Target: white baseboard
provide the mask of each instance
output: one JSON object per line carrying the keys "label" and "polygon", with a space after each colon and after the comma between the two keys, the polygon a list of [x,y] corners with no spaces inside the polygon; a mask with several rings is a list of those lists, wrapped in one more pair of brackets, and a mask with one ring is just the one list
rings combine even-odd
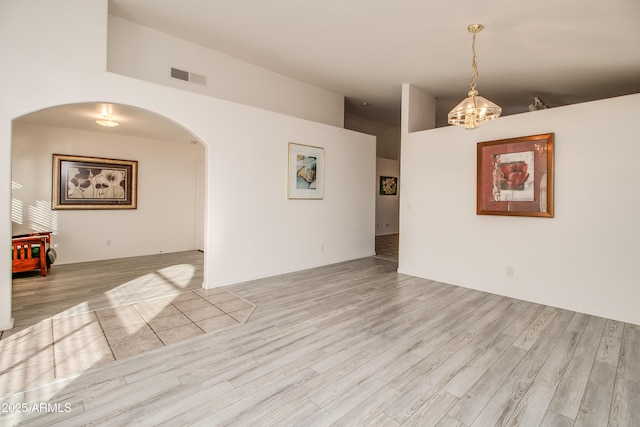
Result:
{"label": "white baseboard", "polygon": [[9,323],[7,324],[0,324],[0,331],[3,331],[12,329],[14,326],[14,318],[11,318]]}

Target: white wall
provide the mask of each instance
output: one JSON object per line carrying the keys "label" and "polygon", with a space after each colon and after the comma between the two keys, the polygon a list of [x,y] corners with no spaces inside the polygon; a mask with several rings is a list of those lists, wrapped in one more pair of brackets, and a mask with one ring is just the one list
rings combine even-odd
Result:
{"label": "white wall", "polygon": [[402,108],[401,127],[403,133],[420,131],[435,128],[436,118],[436,100],[434,96],[425,92],[417,87],[403,82],[402,89]]}
{"label": "white wall", "polygon": [[[376,199],[376,236],[380,235],[395,234],[399,233],[399,206],[401,183],[399,179],[400,175],[400,166],[398,161],[384,158],[376,158],[377,170],[377,183],[378,189]],[[397,195],[380,195],[379,187],[380,183],[380,176],[389,176],[398,178]]]}
{"label": "white wall", "polygon": [[399,160],[400,150],[401,131],[399,127],[389,127],[385,125],[368,120],[353,116],[345,116],[344,128],[376,136],[376,156],[382,158],[395,160]]}
{"label": "white wall", "polygon": [[[153,254],[163,252],[175,252],[195,249],[196,160],[198,155],[198,146],[190,144],[112,135],[24,123],[14,123],[12,142],[13,151],[12,174],[13,189],[12,194],[12,222],[14,234],[45,230],[54,231],[53,241],[58,255],[57,264],[70,263]],[[51,210],[52,157],[53,153],[131,160],[138,160],[138,208],[134,210]]]}
{"label": "white wall", "polygon": [[381,132],[377,134],[377,156],[380,157],[393,160],[399,160],[400,153],[401,127],[392,127],[390,128],[386,128]]}
{"label": "white wall", "polygon": [[[224,124],[220,123],[216,130],[217,134],[210,165],[213,175],[210,179],[210,230],[215,258],[213,268],[222,284],[226,284],[374,254],[375,176],[375,139],[371,136],[279,115],[238,107],[238,113],[227,116]],[[324,200],[287,200],[288,142],[323,147],[325,152]]]}
{"label": "white wall", "polygon": [[[638,223],[640,208],[637,167],[640,151],[637,135],[637,113],[640,109],[640,94],[504,117],[471,131],[450,127],[403,135],[401,173],[402,177],[400,258],[399,271],[412,275],[623,321],[640,324],[640,288],[638,280],[640,276],[640,227]],[[476,142],[555,132],[555,218],[537,218],[476,215]],[[513,266],[514,277],[507,277],[507,266]]]}
{"label": "white wall", "polygon": [[[334,127],[106,72],[107,1],[63,0],[54,3],[44,0],[4,0],[0,7],[0,49],[3,66],[0,70],[0,166],[0,239],[8,243],[11,235],[10,209],[11,181],[11,132],[12,120],[28,113],[53,106],[79,102],[99,101],[131,105],[149,110],[180,124],[207,146],[207,186],[205,256],[205,286],[212,287],[270,275],[374,254],[375,170],[375,141],[373,137]],[[287,149],[289,141],[325,147],[325,200],[287,200]],[[11,280],[10,259],[0,258],[0,330],[11,323]]]}
{"label": "white wall", "polygon": [[[344,127],[344,96],[302,82],[270,71],[204,47],[114,16],[110,16],[108,38],[108,70],[117,73],[165,85],[195,92],[339,127]],[[206,77],[206,86],[169,77],[171,67],[195,73]]]}

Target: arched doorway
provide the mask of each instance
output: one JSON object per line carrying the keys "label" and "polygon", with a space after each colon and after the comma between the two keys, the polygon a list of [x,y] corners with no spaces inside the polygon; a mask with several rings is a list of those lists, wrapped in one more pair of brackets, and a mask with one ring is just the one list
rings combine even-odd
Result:
{"label": "arched doorway", "polygon": [[[198,169],[198,162],[206,158],[206,147],[184,128],[150,111],[128,105],[104,103],[81,103],[53,107],[20,117],[13,122],[12,153],[12,234],[30,233],[47,230],[53,233],[52,243],[59,256],[47,278],[34,277],[32,289],[45,286],[51,294],[50,282],[62,266],[83,265],[97,270],[110,260],[180,253],[198,249],[196,231],[204,233],[206,215],[197,209],[204,209],[206,196],[202,182],[206,176],[206,164]],[[136,210],[85,209],[79,210],[55,210],[51,208],[53,153],[104,159],[124,159],[138,162],[138,204]],[[144,298],[145,293],[139,290],[160,277],[177,290],[198,280],[202,286],[202,275],[189,278],[191,262],[179,257],[171,265],[135,272],[134,266],[119,268],[133,272],[133,277],[113,269],[104,275],[114,275],[113,287],[106,291],[98,286],[96,292],[104,294],[103,301],[111,300],[117,303],[133,298]],[[71,313],[96,308],[97,300],[88,299],[84,303],[58,295],[44,315]],[[95,121],[105,115],[121,125],[114,127],[99,126]],[[14,285],[14,312],[25,304],[15,304],[17,291]],[[15,316],[19,326],[24,316]],[[91,290],[92,284],[88,283],[85,290]],[[199,170],[205,176],[197,176]]]}

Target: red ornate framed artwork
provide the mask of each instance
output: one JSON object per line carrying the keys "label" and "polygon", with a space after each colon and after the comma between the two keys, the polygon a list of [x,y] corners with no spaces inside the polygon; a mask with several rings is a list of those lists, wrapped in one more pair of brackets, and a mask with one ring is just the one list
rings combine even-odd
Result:
{"label": "red ornate framed artwork", "polygon": [[500,140],[477,143],[477,215],[504,215],[511,216],[554,217],[554,133],[541,134]]}

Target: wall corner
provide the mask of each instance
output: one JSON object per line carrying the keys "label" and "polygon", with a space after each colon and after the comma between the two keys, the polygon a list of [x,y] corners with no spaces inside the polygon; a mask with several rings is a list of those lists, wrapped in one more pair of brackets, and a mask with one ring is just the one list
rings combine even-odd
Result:
{"label": "wall corner", "polygon": [[431,129],[435,128],[436,112],[435,103],[435,97],[405,82],[402,86],[401,126],[403,135],[414,132]]}

